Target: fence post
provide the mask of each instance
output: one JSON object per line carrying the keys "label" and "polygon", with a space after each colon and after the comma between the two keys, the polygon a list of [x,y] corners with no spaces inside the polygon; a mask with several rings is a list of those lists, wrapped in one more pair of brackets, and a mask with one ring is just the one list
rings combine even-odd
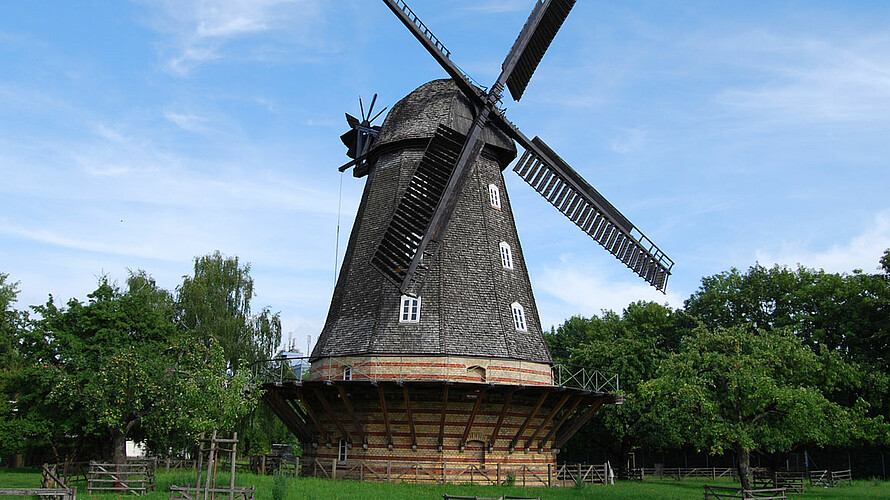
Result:
{"label": "fence post", "polygon": [[548,462],[547,467],[547,474],[548,482],[547,486],[552,488],[552,464]]}
{"label": "fence post", "polygon": [[391,461],[387,461],[387,482],[391,482]]}
{"label": "fence post", "polygon": [[497,484],[501,485],[501,463],[497,463],[496,466],[496,480]]}
{"label": "fence post", "polygon": [[332,459],[332,463],[331,476],[332,479],[336,479],[337,469],[337,459],[335,458],[336,459]]}

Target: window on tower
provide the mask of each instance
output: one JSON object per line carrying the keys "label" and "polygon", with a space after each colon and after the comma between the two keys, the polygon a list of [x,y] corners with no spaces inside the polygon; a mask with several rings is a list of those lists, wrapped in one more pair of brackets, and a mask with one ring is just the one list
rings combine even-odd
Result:
{"label": "window on tower", "polygon": [[400,312],[400,323],[419,323],[420,306],[421,304],[420,297],[411,297],[407,295],[401,295]]}
{"label": "window on tower", "polygon": [[502,241],[499,245],[500,249],[500,255],[502,264],[505,269],[513,269],[513,266],[511,249],[508,243]]}
{"label": "window on tower", "polygon": [[338,461],[340,465],[344,465],[347,461],[348,447],[348,443],[346,439],[340,439],[338,447]]}
{"label": "window on tower", "polygon": [[516,330],[527,331],[526,318],[525,320],[524,308],[517,302],[515,302],[511,305],[514,324]]}
{"label": "window on tower", "polygon": [[488,188],[489,190],[490,203],[493,208],[501,209],[499,189],[495,184],[489,184]]}

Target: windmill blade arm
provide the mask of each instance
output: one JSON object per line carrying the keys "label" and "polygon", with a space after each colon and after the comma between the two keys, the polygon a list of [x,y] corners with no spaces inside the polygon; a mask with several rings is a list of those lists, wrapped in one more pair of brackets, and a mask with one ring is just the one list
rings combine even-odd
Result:
{"label": "windmill blade arm", "polygon": [[384,2],[445,70],[454,81],[462,92],[477,106],[482,106],[486,101],[476,86],[471,83],[470,78],[459,69],[450,59],[450,52],[426,26],[403,0],[383,0]]}
{"label": "windmill blade arm", "polygon": [[543,3],[538,1],[502,65],[502,69],[507,74],[506,83],[514,100],[519,101],[544,54],[573,7],[577,0],[547,0]]}
{"label": "windmill blade arm", "polygon": [[523,139],[518,141],[526,150],[513,170],[563,214],[634,272],[657,289],[664,292],[674,262],[669,258],[619,211],[538,137],[530,141],[514,127],[515,132]]}

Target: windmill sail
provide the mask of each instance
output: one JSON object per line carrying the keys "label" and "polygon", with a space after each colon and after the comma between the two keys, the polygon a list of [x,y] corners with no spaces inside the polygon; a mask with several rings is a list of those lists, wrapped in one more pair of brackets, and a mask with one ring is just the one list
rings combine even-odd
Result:
{"label": "windmill sail", "polygon": [[547,0],[543,3],[538,2],[529,17],[502,66],[504,70],[509,72],[506,83],[514,100],[519,101],[544,54],[573,7],[576,0]]}
{"label": "windmill sail", "polygon": [[581,229],[599,243],[634,272],[657,289],[664,293],[673,262],[619,211],[539,138],[535,137],[526,151],[514,167],[514,171],[547,200]]}
{"label": "windmill sail", "polygon": [[[466,137],[461,134],[443,125],[439,125],[435,135],[430,141],[395,210],[387,225],[386,230],[371,260],[372,264],[386,277],[395,284],[403,288],[403,292],[418,293],[423,281],[423,267],[415,265],[418,272],[409,277],[409,271],[415,256],[421,249],[421,243],[428,230],[434,214],[442,198],[453,172]],[[408,275],[410,284],[402,284]],[[428,246],[427,251],[435,252]]]}

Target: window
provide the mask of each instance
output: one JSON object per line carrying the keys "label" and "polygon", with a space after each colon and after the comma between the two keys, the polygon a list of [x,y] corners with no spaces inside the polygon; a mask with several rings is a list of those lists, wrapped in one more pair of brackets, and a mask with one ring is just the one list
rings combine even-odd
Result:
{"label": "window", "polygon": [[516,330],[527,331],[526,320],[525,321],[524,308],[517,302],[515,302],[511,305],[514,324]]}
{"label": "window", "polygon": [[346,439],[340,439],[338,449],[338,462],[341,464],[345,464],[347,460],[348,446]]}
{"label": "window", "polygon": [[420,297],[412,297],[405,295],[401,296],[400,315],[400,322],[405,323],[419,323],[420,305]]}
{"label": "window", "polygon": [[343,380],[347,381],[352,380],[353,373],[352,368],[351,366],[345,366],[343,369]]}
{"label": "window", "polygon": [[513,269],[511,249],[508,243],[502,241],[499,246],[500,246],[500,253],[502,264],[505,269]]}
{"label": "window", "polygon": [[500,200],[499,191],[498,187],[494,184],[489,184],[488,189],[489,187],[489,193],[490,203],[492,207],[500,209],[501,207]]}

